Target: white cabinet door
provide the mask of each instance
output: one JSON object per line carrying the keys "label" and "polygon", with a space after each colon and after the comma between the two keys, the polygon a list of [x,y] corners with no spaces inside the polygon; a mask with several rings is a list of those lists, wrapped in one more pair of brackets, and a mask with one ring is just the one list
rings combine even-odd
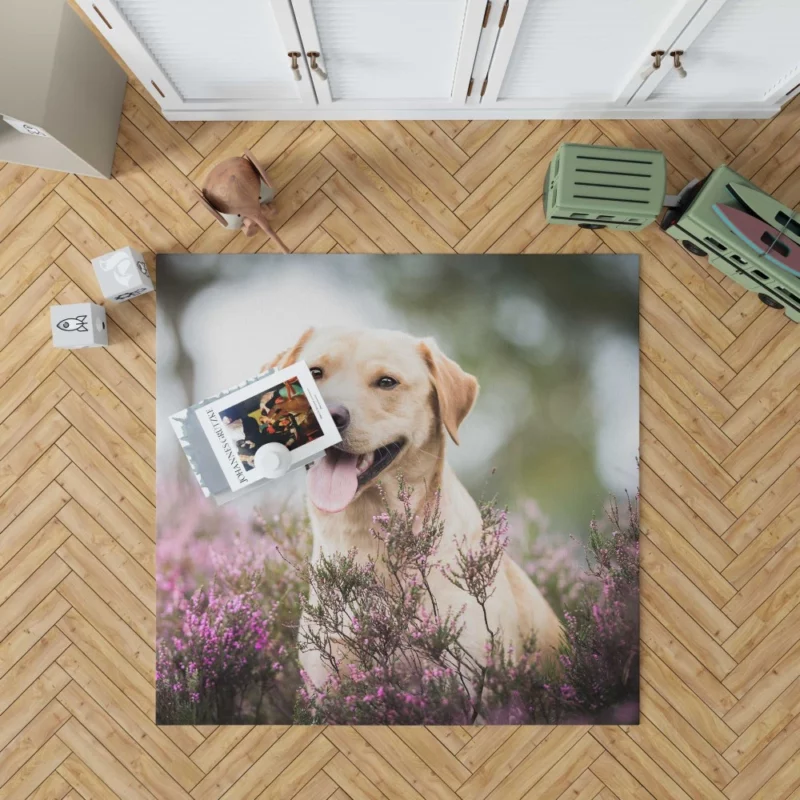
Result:
{"label": "white cabinet door", "polygon": [[497,42],[481,104],[501,107],[559,109],[624,106],[642,83],[641,73],[652,60],[650,53],[666,47],[686,25],[704,0],[536,0],[509,0],[508,12]]}
{"label": "white cabinet door", "polygon": [[783,103],[800,89],[800,0],[710,0],[696,19],[681,34],[669,49],[684,51],[681,60],[686,73],[683,79],[675,68],[660,70],[637,94],[634,103],[699,105],[732,103]]}
{"label": "white cabinet door", "polygon": [[321,72],[314,72],[312,77],[320,107],[356,107],[362,109],[423,108],[427,107],[443,109],[464,104],[487,1],[483,0],[291,0],[303,46],[303,54],[309,64],[314,53]]}
{"label": "white cabinet door", "polygon": [[188,110],[201,107],[205,111],[267,108],[290,109],[316,106],[316,99],[305,63],[300,58],[297,72],[291,69],[290,52],[300,52],[301,47],[288,0],[119,0],[76,0],[144,85],[166,110]]}

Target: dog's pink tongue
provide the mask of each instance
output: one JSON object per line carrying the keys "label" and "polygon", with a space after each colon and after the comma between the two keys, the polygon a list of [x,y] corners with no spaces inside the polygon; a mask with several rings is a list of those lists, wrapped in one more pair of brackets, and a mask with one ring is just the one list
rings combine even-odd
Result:
{"label": "dog's pink tongue", "polygon": [[310,499],[317,508],[325,512],[334,513],[341,511],[351,502],[358,489],[357,456],[334,449],[329,449],[323,458],[316,462],[307,474]]}

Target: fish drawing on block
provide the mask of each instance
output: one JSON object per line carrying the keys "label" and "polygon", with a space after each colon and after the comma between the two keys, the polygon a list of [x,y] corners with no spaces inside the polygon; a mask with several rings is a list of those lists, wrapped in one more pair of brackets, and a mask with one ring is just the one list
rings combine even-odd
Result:
{"label": "fish drawing on block", "polygon": [[788,238],[779,231],[762,220],[736,208],[723,204],[714,204],[713,208],[724,224],[758,253],[780,268],[800,277],[800,245]]}
{"label": "fish drawing on block", "polygon": [[74,331],[77,332],[84,332],[88,331],[88,325],[86,321],[88,315],[81,315],[75,317],[63,319],[57,323],[57,328],[63,331],[68,332]]}

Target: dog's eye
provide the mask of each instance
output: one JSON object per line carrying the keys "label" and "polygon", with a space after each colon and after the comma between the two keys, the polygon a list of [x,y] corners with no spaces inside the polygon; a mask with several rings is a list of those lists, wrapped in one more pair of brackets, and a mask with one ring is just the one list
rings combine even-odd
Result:
{"label": "dog's eye", "polygon": [[383,389],[391,389],[398,385],[398,381],[390,376],[382,376],[376,381],[376,386]]}
{"label": "dog's eye", "polygon": [[311,376],[316,380],[317,380],[323,377],[323,372],[322,368],[316,367],[312,367],[310,370]]}

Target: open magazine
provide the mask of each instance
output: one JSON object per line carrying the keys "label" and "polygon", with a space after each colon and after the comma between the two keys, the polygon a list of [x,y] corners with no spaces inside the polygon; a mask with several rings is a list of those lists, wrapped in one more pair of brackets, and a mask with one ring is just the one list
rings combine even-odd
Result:
{"label": "open magazine", "polygon": [[170,420],[204,493],[222,503],[244,490],[267,481],[256,465],[256,451],[264,445],[276,442],[286,447],[291,455],[290,471],[310,463],[322,455],[327,448],[340,442],[341,437],[305,362],[298,362],[283,369],[265,373],[172,415]]}

